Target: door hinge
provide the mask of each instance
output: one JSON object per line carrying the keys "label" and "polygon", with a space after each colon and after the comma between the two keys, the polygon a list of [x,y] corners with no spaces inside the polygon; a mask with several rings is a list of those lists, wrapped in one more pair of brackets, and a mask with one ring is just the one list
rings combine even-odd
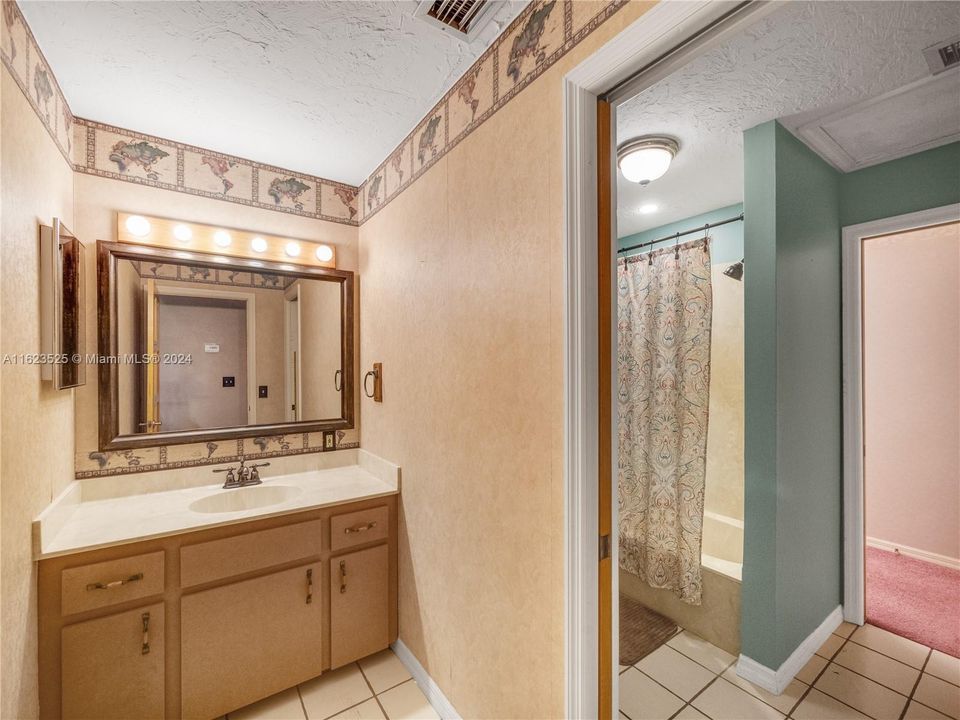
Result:
{"label": "door hinge", "polygon": [[601,561],[610,557],[611,543],[611,539],[609,534],[599,536],[599,558]]}

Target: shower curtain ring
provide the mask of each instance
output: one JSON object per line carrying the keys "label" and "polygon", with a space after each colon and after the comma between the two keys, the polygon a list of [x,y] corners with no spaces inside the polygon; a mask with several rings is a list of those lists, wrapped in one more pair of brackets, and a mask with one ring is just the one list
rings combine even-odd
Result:
{"label": "shower curtain ring", "polygon": [[709,243],[709,235],[708,235],[710,224],[705,222],[704,231],[704,235],[703,239],[704,243],[704,252],[708,252],[707,251]]}
{"label": "shower curtain ring", "polygon": [[675,238],[675,244],[674,248],[675,252],[675,259],[679,259],[679,242],[680,232],[677,232]]}

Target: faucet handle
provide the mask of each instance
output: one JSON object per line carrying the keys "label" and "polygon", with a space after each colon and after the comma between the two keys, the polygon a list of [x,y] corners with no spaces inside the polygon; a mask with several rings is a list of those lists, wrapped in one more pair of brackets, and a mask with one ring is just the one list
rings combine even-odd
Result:
{"label": "faucet handle", "polygon": [[253,464],[249,467],[250,478],[252,482],[257,483],[262,482],[260,478],[259,468],[269,466],[270,464],[268,461],[263,463]]}

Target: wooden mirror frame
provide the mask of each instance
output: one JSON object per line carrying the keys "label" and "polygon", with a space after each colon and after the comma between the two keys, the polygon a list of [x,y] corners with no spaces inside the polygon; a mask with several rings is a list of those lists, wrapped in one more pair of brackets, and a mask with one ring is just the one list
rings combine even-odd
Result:
{"label": "wooden mirror frame", "polygon": [[349,429],[354,427],[354,273],[350,271],[231,257],[227,258],[192,251],[188,259],[180,252],[159,247],[99,240],[97,244],[97,290],[98,352],[102,359],[118,356],[117,322],[118,310],[116,280],[118,260],[151,261],[211,268],[230,268],[247,272],[266,272],[279,275],[338,282],[341,290],[341,365],[343,373],[340,418],[324,420],[291,422],[220,428],[120,435],[119,430],[119,375],[116,363],[102,362],[98,364],[98,401],[99,447],[101,451],[131,449],[166,445],[261,436]]}

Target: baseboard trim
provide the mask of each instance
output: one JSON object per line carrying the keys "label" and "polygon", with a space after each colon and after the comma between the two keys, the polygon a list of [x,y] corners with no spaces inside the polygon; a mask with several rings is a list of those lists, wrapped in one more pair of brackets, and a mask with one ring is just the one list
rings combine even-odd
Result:
{"label": "baseboard trim", "polygon": [[907,546],[867,536],[866,541],[867,546],[887,551],[894,552],[917,559],[953,569],[960,570],[960,558],[954,558]]}
{"label": "baseboard trim", "polygon": [[755,685],[779,696],[821,646],[840,625],[842,621],[842,608],[838,605],[824,620],[793,652],[776,671],[771,669],[741,653],[736,668],[737,674]]}
{"label": "baseboard trim", "polygon": [[401,640],[397,639],[391,646],[394,652],[409,672],[434,709],[443,720],[462,720],[456,710],[411,651]]}

